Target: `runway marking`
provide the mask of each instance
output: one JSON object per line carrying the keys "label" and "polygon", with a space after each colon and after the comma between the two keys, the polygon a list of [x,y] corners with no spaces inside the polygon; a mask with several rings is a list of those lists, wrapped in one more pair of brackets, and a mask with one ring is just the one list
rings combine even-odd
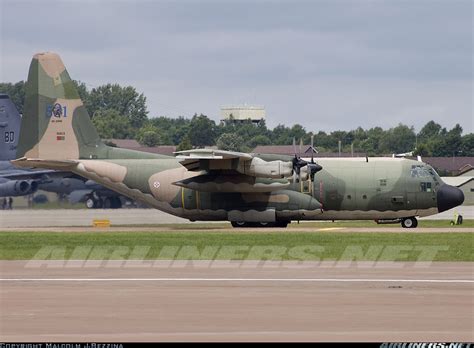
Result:
{"label": "runway marking", "polygon": [[181,282],[190,282],[194,281],[201,282],[230,282],[234,281],[241,282],[314,282],[351,282],[355,283],[364,282],[392,282],[415,283],[465,283],[474,284],[474,280],[464,279],[384,279],[362,278],[360,279],[354,278],[274,278],[0,278],[0,281],[6,282],[10,281],[15,282],[25,282],[29,281],[34,282],[97,282],[131,281],[136,282],[142,281],[159,282],[166,282],[170,281]]}

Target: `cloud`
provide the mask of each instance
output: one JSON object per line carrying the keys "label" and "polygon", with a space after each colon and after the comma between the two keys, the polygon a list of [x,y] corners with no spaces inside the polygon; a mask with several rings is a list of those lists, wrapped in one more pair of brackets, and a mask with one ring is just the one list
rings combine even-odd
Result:
{"label": "cloud", "polygon": [[18,1],[4,0],[0,3],[1,19],[1,81],[25,80],[31,55],[39,51],[50,50],[60,53],[72,77],[94,86],[109,82],[133,85],[147,96],[151,115],[188,116],[200,111],[218,120],[220,105],[244,103],[265,104],[269,125],[301,123],[309,130],[325,130],[395,126],[401,121],[419,128],[432,119],[449,128],[460,122],[466,132],[473,132],[472,46],[472,1],[439,2],[422,0],[393,2],[371,1],[315,1],[311,2],[277,1],[244,2],[238,1],[137,2],[87,1]]}

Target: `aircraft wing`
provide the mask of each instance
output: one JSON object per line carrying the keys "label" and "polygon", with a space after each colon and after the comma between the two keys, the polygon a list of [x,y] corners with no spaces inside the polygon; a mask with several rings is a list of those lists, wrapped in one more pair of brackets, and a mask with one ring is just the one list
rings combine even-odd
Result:
{"label": "aircraft wing", "polygon": [[250,160],[254,157],[252,155],[244,153],[209,149],[194,149],[183,151],[175,152],[177,160],[178,158],[181,164],[189,170],[195,171],[196,170],[198,171],[204,169],[205,165],[202,165],[211,162],[216,164],[220,163],[224,163],[230,160],[243,160],[245,161]]}
{"label": "aircraft wing", "polygon": [[293,176],[293,163],[290,161],[283,161],[279,160],[267,161],[257,156],[246,153],[219,150],[207,149],[195,149],[185,151],[175,152],[177,158],[184,167],[191,171],[202,171],[209,172],[224,171],[228,172],[231,171],[252,177],[265,178],[287,178]]}

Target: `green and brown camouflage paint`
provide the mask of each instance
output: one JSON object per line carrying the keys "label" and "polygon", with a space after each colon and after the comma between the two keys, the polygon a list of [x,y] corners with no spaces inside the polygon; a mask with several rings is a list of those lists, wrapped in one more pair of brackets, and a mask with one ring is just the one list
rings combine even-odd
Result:
{"label": "green and brown camouflage paint", "polygon": [[[313,219],[393,219],[437,213],[436,190],[443,183],[438,175],[426,164],[416,161],[395,158],[317,159],[323,169],[315,175],[314,182],[309,180],[293,183],[291,178],[274,179],[249,176],[233,171],[242,159],[231,159],[227,163],[202,160],[197,170],[187,170],[177,158],[110,147],[105,145],[100,139],[60,57],[54,53],[41,53],[34,56],[29,70],[23,119],[20,136],[17,165],[69,170],[79,175],[97,182],[124,195],[169,213],[194,220],[269,221],[283,221]],[[283,156],[252,154],[266,161],[274,160],[291,161],[291,157]],[[431,175],[421,178],[411,174],[414,166],[425,168]],[[430,183],[431,191],[420,191],[421,181]]]}

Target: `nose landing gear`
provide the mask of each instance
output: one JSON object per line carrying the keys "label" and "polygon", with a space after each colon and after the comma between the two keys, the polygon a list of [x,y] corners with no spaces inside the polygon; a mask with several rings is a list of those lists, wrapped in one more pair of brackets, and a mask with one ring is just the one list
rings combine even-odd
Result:
{"label": "nose landing gear", "polygon": [[403,218],[401,221],[401,226],[404,228],[416,228],[418,224],[418,222],[416,218],[414,217],[411,217],[407,218]]}

